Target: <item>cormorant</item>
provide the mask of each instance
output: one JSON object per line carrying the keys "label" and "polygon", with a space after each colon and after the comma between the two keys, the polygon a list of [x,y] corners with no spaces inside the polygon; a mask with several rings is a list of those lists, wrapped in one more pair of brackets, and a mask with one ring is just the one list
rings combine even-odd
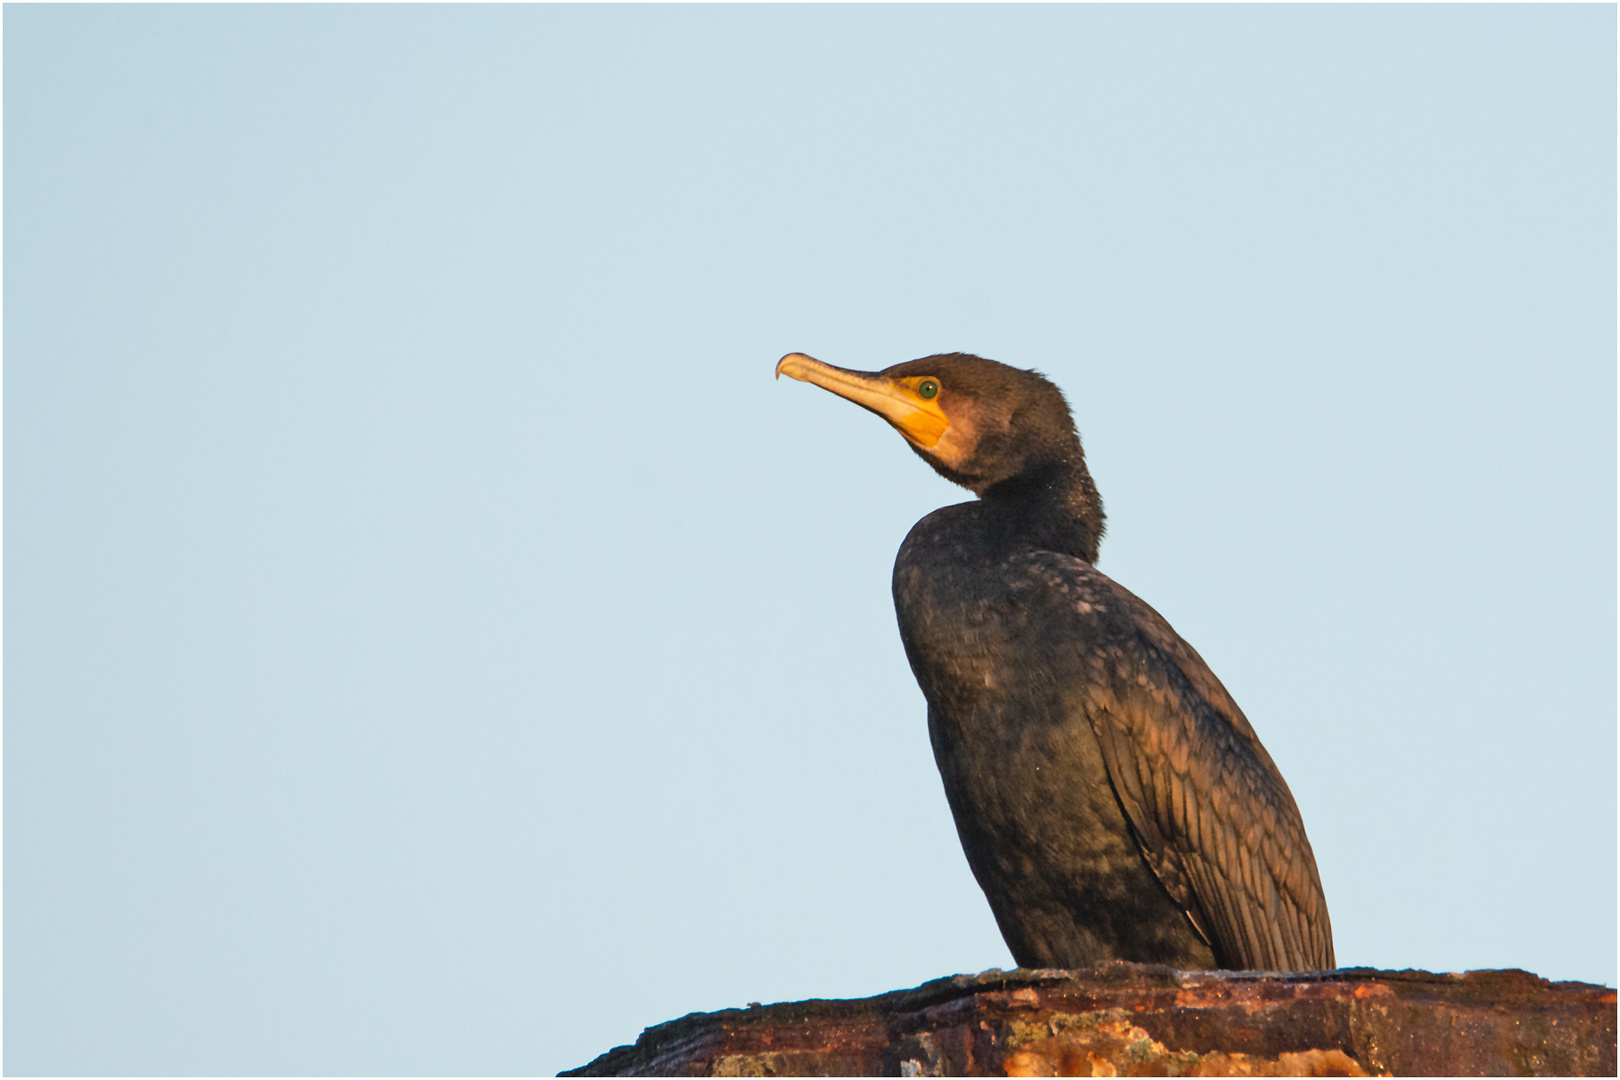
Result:
{"label": "cormorant", "polygon": [[841,369],[795,352],[781,359],[775,373],[816,384],[883,417],[935,471],[979,497],[929,513],[911,529],[895,560],[893,592],[904,648],[927,703],[929,736],[964,851],[1017,964],[1072,969],[1115,958],[1193,969],[1325,970],[1335,966],[1327,906],[1302,820],[1286,783],[1237,705],[1197,653],[1146,603],[1095,569],[1105,515],[1062,391],[1041,375],[961,352],[935,355],[872,372]]}

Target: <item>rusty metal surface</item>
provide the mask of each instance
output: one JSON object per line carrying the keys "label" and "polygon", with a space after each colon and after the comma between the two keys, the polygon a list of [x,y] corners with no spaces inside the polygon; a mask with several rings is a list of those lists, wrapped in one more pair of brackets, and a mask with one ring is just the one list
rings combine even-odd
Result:
{"label": "rusty metal surface", "polygon": [[867,999],[804,1001],[692,1015],[647,1029],[633,1046],[620,1047],[565,1075],[779,1076],[784,1075],[916,1076],[1189,1075],[1614,1075],[1616,1070],[1616,996],[1612,989],[1580,983],[1552,983],[1522,971],[1479,971],[1460,974],[1352,969],[1320,973],[1188,973],[1147,965],[1113,963],[1081,971],[995,971],[946,979]]}

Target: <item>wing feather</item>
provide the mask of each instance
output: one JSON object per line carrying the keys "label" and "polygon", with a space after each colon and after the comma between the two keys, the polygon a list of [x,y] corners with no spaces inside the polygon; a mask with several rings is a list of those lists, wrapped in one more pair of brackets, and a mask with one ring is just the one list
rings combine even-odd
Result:
{"label": "wing feather", "polygon": [[1108,619],[1107,646],[1111,656],[1104,690],[1092,686],[1082,706],[1100,744],[1114,791],[1136,835],[1146,861],[1201,934],[1210,939],[1220,963],[1233,969],[1320,970],[1334,967],[1329,920],[1316,866],[1297,806],[1282,777],[1240,710],[1198,654],[1147,604],[1084,564],[1077,564],[1116,591],[1107,612],[1076,612],[1084,620]]}

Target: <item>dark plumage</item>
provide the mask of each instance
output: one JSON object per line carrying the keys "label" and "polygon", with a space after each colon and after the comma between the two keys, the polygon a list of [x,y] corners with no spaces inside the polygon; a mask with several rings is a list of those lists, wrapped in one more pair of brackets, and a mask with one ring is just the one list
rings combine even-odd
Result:
{"label": "dark plumage", "polygon": [[1059,389],[1038,374],[966,354],[935,355],[872,373],[847,371],[790,353],[776,371],[825,387],[885,417],[940,474],[980,496],[930,513],[911,530],[897,557],[892,585],[903,643],[927,703],[930,738],[964,850],[1017,963],[1027,967],[1079,967],[1110,959],[1165,963],[1184,969],[1314,970],[1334,967],[1329,917],[1310,846],[1289,788],[1236,704],[1195,651],[1148,605],[1094,568],[1105,517],[1066,403]]}

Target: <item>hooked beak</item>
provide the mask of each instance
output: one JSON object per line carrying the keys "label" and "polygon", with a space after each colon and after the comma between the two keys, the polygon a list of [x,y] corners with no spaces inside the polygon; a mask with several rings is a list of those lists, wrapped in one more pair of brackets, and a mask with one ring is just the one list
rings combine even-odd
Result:
{"label": "hooked beak", "polygon": [[775,373],[778,378],[784,374],[796,380],[812,383],[883,417],[914,445],[925,450],[934,449],[951,425],[937,398],[925,400],[916,393],[915,379],[897,380],[878,372],[862,372],[831,366],[802,353],[789,353],[778,362]]}

